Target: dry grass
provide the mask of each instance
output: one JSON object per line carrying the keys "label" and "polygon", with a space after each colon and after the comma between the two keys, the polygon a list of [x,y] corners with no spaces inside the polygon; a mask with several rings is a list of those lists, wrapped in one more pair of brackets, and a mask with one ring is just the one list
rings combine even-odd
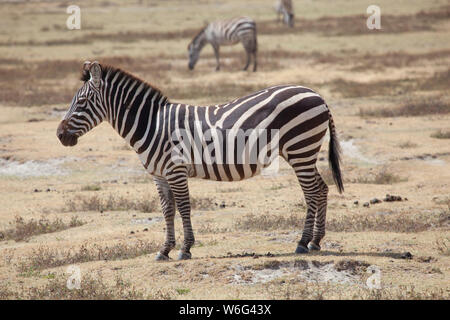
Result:
{"label": "dry grass", "polygon": [[161,290],[154,290],[149,293],[146,291],[138,289],[129,281],[124,280],[121,276],[116,276],[115,280],[112,284],[104,282],[100,273],[95,277],[90,274],[82,275],[79,289],[69,289],[67,286],[67,280],[68,276],[65,274],[56,274],[46,283],[39,287],[33,287],[27,288],[23,287],[16,291],[11,290],[5,285],[0,287],[0,299],[41,300],[136,300],[148,299],[155,300],[171,300],[174,294],[173,292]]}
{"label": "dry grass", "polygon": [[[82,60],[44,60],[23,64],[15,63],[0,66],[0,72],[3,76],[0,80],[0,103],[16,106],[34,106],[54,104],[69,103],[79,86],[75,81],[79,76]],[[186,59],[185,54],[162,54],[156,57],[148,56],[134,58],[127,56],[114,56],[101,58],[99,62],[121,68],[156,84],[165,82],[166,86],[163,91],[170,98],[182,100],[194,101],[199,98],[208,97],[217,103],[221,103],[225,99],[246,95],[270,85],[270,83],[253,84],[225,81],[213,84],[200,84],[192,83],[187,86],[170,86],[169,75],[188,73],[187,67],[175,68],[173,62]],[[315,64],[332,64],[349,65],[362,70],[369,68],[379,69],[379,66],[404,67],[422,61],[437,60],[450,56],[450,51],[444,50],[420,54],[411,54],[400,52],[376,55],[362,55],[355,52],[343,51],[337,55],[318,51],[308,52],[298,52],[282,50],[268,50],[259,54],[259,64],[263,71],[279,70],[283,64],[289,65],[298,60],[310,60]],[[376,95],[387,95],[414,90],[445,90],[449,80],[450,70],[435,73],[432,77],[424,79],[404,79],[364,83],[339,79],[335,80],[330,83],[334,91],[338,92],[345,97],[364,97]],[[244,66],[245,52],[224,52],[221,56],[223,70],[239,70]],[[201,59],[208,59],[212,71],[216,63],[212,54],[204,54]],[[67,85],[60,88],[61,80],[72,79],[73,86]],[[305,85],[314,86],[314,84],[306,82]],[[353,61],[358,61],[356,67]]]}
{"label": "dry grass", "polygon": [[435,243],[438,251],[441,255],[448,256],[450,256],[450,238],[444,238],[440,239],[437,239]]}
{"label": "dry grass", "polygon": [[81,191],[99,191],[101,190],[101,186],[96,184],[91,184],[93,185],[86,185],[81,188]]}
{"label": "dry grass", "polygon": [[[294,28],[288,28],[271,20],[257,22],[258,34],[299,34],[307,32],[319,33],[323,36],[335,36],[358,35],[368,34],[373,31],[368,29],[365,24],[367,16],[361,15],[354,15],[350,16],[344,16],[338,17],[326,16],[316,19],[308,19],[296,18]],[[416,14],[408,15],[393,15],[383,14],[382,29],[376,31],[380,33],[398,33],[424,31],[433,30],[433,25],[438,22],[448,19],[450,15],[450,7],[447,6],[437,11],[422,11]]]}
{"label": "dry grass", "polygon": [[92,196],[84,196],[78,195],[73,199],[66,201],[66,206],[64,210],[68,212],[85,211],[96,211],[100,212],[107,211],[127,211],[132,210],[144,212],[154,212],[159,209],[159,200],[155,197],[148,199],[133,200],[123,196],[117,196],[110,194],[106,199],[96,195]]}
{"label": "dry grass", "polygon": [[24,275],[28,275],[40,270],[67,265],[103,260],[107,261],[112,260],[122,260],[135,258],[144,255],[156,252],[159,248],[154,242],[138,240],[133,242],[120,242],[112,245],[102,246],[95,244],[84,244],[77,248],[63,250],[42,246],[37,249],[33,249],[32,253],[20,261],[18,265],[19,271]]}
{"label": "dry grass", "polygon": [[[368,82],[360,82],[342,79],[336,79],[330,83],[332,90],[347,98],[356,98],[372,96],[395,95],[403,94],[407,92],[422,91],[427,91],[446,90],[447,85],[450,81],[450,69],[446,69],[448,70],[435,72],[432,76],[425,78],[407,78],[392,80],[383,80]],[[415,105],[431,104],[425,109],[437,110],[432,104],[438,104],[437,108],[443,108],[447,114],[450,108],[448,102],[441,101],[441,97],[414,98],[407,103]],[[386,116],[400,112],[401,113],[404,108],[394,109],[391,113],[388,108],[379,116]],[[425,111],[424,114],[430,113]]]}
{"label": "dry grass", "polygon": [[[79,78],[83,61],[79,60],[58,60],[52,61],[44,60],[25,64],[21,64],[5,67],[0,67],[0,73],[3,75],[0,79],[0,103],[16,106],[34,106],[65,103],[63,104],[68,104],[72,100],[73,96],[81,85],[81,83],[75,84],[75,80]],[[142,75],[151,76],[151,79],[157,79],[161,81],[167,77],[171,69],[171,64],[164,61],[160,62],[150,57],[142,58],[133,58],[126,56],[113,56],[100,59],[100,63],[115,66],[136,74],[140,76]],[[67,85],[60,87],[61,81],[70,78],[75,85]]]}
{"label": "dry grass", "polygon": [[[109,41],[113,38],[116,43],[131,43],[143,40],[161,41],[162,40],[170,40],[177,41],[183,39],[192,39],[200,30],[203,25],[199,24],[198,28],[186,28],[178,30],[166,31],[122,31],[113,33],[103,32],[92,32],[70,39],[55,39],[39,41],[33,40],[17,40],[11,39],[6,41],[0,42],[0,46],[50,46],[73,45],[83,45],[95,43],[99,41]],[[353,15],[340,17],[326,16],[316,19],[304,19],[297,17],[294,28],[286,28],[273,20],[257,21],[257,30],[259,35],[291,34],[296,34],[308,32],[318,33],[323,36],[365,35],[371,32],[362,21],[366,21],[367,16],[363,15]],[[430,31],[434,29],[434,24],[449,18],[450,14],[450,6],[444,6],[440,10],[434,11],[422,11],[416,14],[400,15],[393,15],[383,14],[383,18],[382,29],[376,31],[380,33],[399,33],[423,31]],[[48,27],[42,31],[49,31]]]}
{"label": "dry grass", "polygon": [[353,299],[360,300],[448,300],[448,293],[445,292],[445,290],[437,288],[429,288],[425,290],[417,291],[414,286],[399,286],[398,288],[390,289],[391,288],[373,289],[361,289],[358,294],[354,295]]}
{"label": "dry grass", "polygon": [[194,210],[213,210],[216,208],[216,204],[212,198],[206,197],[191,197],[190,199],[191,209]]}
{"label": "dry grass", "polygon": [[450,139],[450,131],[439,130],[430,135],[431,137],[439,139]]}
{"label": "dry grass", "polygon": [[[422,214],[392,214],[388,215],[368,214],[350,214],[343,218],[328,217],[326,224],[327,231],[336,232],[351,232],[378,231],[406,233],[417,232],[444,227],[448,227],[450,223],[450,212],[442,212],[439,214],[428,215]],[[267,214],[248,214],[236,221],[234,225],[236,230],[257,231],[282,230],[301,230],[304,226],[304,214],[291,213],[285,217],[283,216]]]}
{"label": "dry grass", "polygon": [[399,144],[398,145],[399,148],[404,149],[416,148],[418,145],[419,144],[409,141],[405,141],[407,142],[403,142]]}
{"label": "dry grass", "polygon": [[[226,1],[219,6],[209,0],[192,3],[186,12],[174,10],[168,1],[160,1],[156,8],[157,19],[147,19],[146,10],[154,11],[145,4],[145,10],[139,10],[140,4],[90,3],[91,14],[84,16],[82,31],[66,31],[63,4],[40,3],[38,8],[26,2],[5,6],[6,28],[0,42],[18,47],[0,47],[5,58],[0,58],[0,103],[5,109],[0,139],[0,154],[20,162],[67,157],[67,175],[18,179],[14,177],[1,178],[5,217],[30,210],[96,210],[86,213],[103,240],[93,242],[92,228],[83,227],[44,236],[37,236],[27,243],[2,242],[0,261],[3,279],[0,283],[0,299],[167,299],[171,298],[256,299],[448,299],[445,274],[448,263],[449,213],[441,199],[445,196],[448,162],[420,161],[420,175],[408,174],[413,165],[408,159],[446,159],[448,151],[435,152],[447,141],[428,137],[440,127],[445,135],[447,112],[432,116],[391,119],[366,118],[366,125],[354,123],[360,108],[395,109],[400,118],[418,112],[404,106],[418,97],[447,101],[450,49],[445,40],[449,29],[447,8],[438,11],[438,3],[396,3],[391,12],[382,9],[382,30],[367,30],[364,3],[341,6],[315,2],[303,9],[293,30],[275,22],[275,13],[269,8],[254,11],[259,33],[258,73],[240,72],[246,57],[241,45],[221,50],[222,71],[216,73],[213,51],[209,46],[203,51],[196,70],[188,72],[186,45],[202,25],[203,14],[184,19],[189,10],[203,12],[207,9],[217,16],[231,13],[230,6],[250,11],[260,3],[254,0],[245,5],[236,0]],[[133,171],[101,172],[102,167],[114,166],[125,150],[116,133],[103,126],[86,136],[76,148],[68,149],[59,145],[54,133],[58,119],[81,84],[78,79],[84,58],[122,68],[158,86],[173,101],[200,103],[222,103],[272,85],[295,82],[316,89],[335,106],[336,127],[345,136],[358,138],[361,153],[377,162],[386,162],[387,174],[378,174],[381,168],[362,161],[348,161],[344,173],[349,183],[361,176],[361,182],[382,184],[350,184],[346,194],[340,195],[330,186],[326,241],[323,251],[304,257],[305,261],[340,266],[347,272],[346,262],[334,263],[341,257],[350,257],[379,266],[382,271],[382,290],[363,290],[366,272],[357,274],[361,281],[341,284],[321,278],[317,281],[308,274],[291,274],[289,268],[276,270],[279,257],[292,264],[297,258],[286,252],[286,241],[294,241],[303,228],[306,208],[292,206],[303,196],[301,191],[290,192],[293,176],[261,177],[230,185],[190,181],[194,218],[194,229],[200,236],[192,252],[196,261],[153,263],[154,254],[132,258],[158,248],[150,243],[147,250],[138,249],[137,239],[161,242],[146,232],[130,235],[131,229],[119,231],[124,217],[120,214],[107,215],[112,224],[104,223],[105,215],[94,212],[105,210],[129,210],[150,220],[152,214],[142,214],[133,210],[160,212],[159,204],[140,200],[141,183],[152,182],[149,176],[138,178]],[[270,276],[282,273],[280,278],[264,283],[230,285],[230,280],[239,267],[267,269]],[[73,261],[79,261],[83,274],[81,291],[69,291],[66,287],[67,274],[59,274]],[[410,201],[362,206],[363,200],[386,193],[407,195]],[[36,17],[23,26],[17,37],[8,36],[22,19],[20,11]],[[147,230],[153,230],[157,239],[164,238],[163,221],[151,218],[157,224],[149,224]],[[413,137],[424,120],[429,124],[421,141]],[[233,255],[238,250],[279,253],[274,255],[254,254]],[[135,291],[114,278],[120,273],[135,286]],[[182,223],[176,221],[178,249],[182,245]],[[163,19],[168,12],[176,14],[177,25]],[[409,251],[415,258],[405,261],[396,255]],[[71,160],[72,156],[88,160],[80,172],[80,163]],[[52,187],[51,193],[31,193],[34,188],[43,190]],[[145,193],[157,197],[153,183]],[[61,12],[59,25],[53,24],[56,11]],[[371,138],[374,131],[384,135],[380,141]],[[153,280],[139,282],[144,271]],[[196,210],[218,209],[222,214],[206,211],[196,214]],[[153,287],[172,289],[153,293]],[[324,175],[328,183],[333,181],[327,170]],[[127,260],[103,262],[102,258]],[[40,108],[26,106],[58,104]],[[104,275],[97,276],[99,269],[106,270]],[[340,79],[352,80],[347,83],[338,83]],[[30,118],[43,121],[29,123]],[[386,130],[390,121],[396,124]],[[357,199],[361,205],[351,205]],[[429,108],[424,104],[417,109]]]}
{"label": "dry grass", "polygon": [[341,94],[344,98],[358,98],[371,96],[394,95],[407,91],[412,87],[417,86],[417,81],[413,79],[387,80],[368,82],[359,82],[350,80],[340,79],[336,79],[330,83],[331,86],[334,92]]}
{"label": "dry grass", "polygon": [[22,216],[16,216],[14,222],[10,222],[11,228],[5,230],[0,232],[0,240],[8,240],[12,239],[16,241],[24,241],[35,235],[50,233],[61,231],[70,228],[77,227],[85,224],[85,222],[81,220],[76,216],[72,217],[69,222],[64,222],[61,218],[57,218],[53,220],[50,220],[42,216],[39,220],[30,219],[32,220],[26,221]]}
{"label": "dry grass", "polygon": [[393,108],[368,109],[360,109],[359,115],[362,117],[397,117],[420,116],[431,115],[446,114],[450,113],[450,103],[444,100],[442,96],[432,96],[428,97],[424,97],[410,98],[404,104],[399,107]]}
{"label": "dry grass", "polygon": [[332,219],[327,220],[327,230],[334,232],[351,232],[374,231],[394,232],[403,233],[410,233],[421,232],[427,230],[432,230],[436,228],[445,228],[449,226],[450,220],[450,212],[440,212],[442,213],[432,215],[420,214],[396,214],[384,215],[372,214],[368,215],[366,214],[362,215],[358,214],[350,215],[344,219]]}
{"label": "dry grass", "polygon": [[367,176],[360,177],[350,182],[354,183],[369,184],[391,184],[408,181],[407,180],[407,178],[403,178],[396,174],[388,171],[389,170],[383,169],[382,170],[375,174],[371,174]]}
{"label": "dry grass", "polygon": [[435,72],[433,76],[425,79],[422,83],[421,83],[419,88],[422,90],[444,90],[444,91],[448,90],[450,81],[450,67],[449,69],[442,71]]}
{"label": "dry grass", "polygon": [[261,231],[298,228],[304,225],[304,218],[299,216],[298,214],[292,213],[285,216],[281,216],[273,214],[254,214],[250,213],[252,214],[247,214],[243,217],[236,220],[234,227],[238,230]]}
{"label": "dry grass", "polygon": [[376,300],[444,300],[448,299],[448,294],[442,289],[429,288],[423,291],[417,291],[414,286],[401,286],[393,288],[370,289],[366,288],[361,288],[354,293],[349,295],[344,288],[337,288],[328,283],[326,284],[317,283],[309,284],[300,283],[296,280],[290,280],[288,281],[283,280],[279,281],[275,281],[269,284],[266,289],[269,297],[276,300],[323,300],[327,299]]}
{"label": "dry grass", "polygon": [[[130,199],[124,196],[116,196],[111,194],[105,198],[97,195],[87,196],[78,195],[72,199],[66,201],[66,205],[63,211],[67,212],[86,211],[96,211],[100,212],[109,211],[138,211],[146,213],[155,212],[160,210],[160,201],[158,197],[154,196],[149,199],[142,199],[136,200]],[[212,210],[216,208],[216,205],[213,199],[208,197],[191,197],[191,209],[196,210]],[[96,185],[84,187],[86,188],[82,190],[87,190],[91,191],[99,190]]]}
{"label": "dry grass", "polygon": [[445,50],[439,50],[422,53],[410,53],[401,51],[397,51],[380,54],[373,54],[369,53],[352,58],[353,54],[349,51],[350,56],[346,55],[347,59],[351,60],[355,63],[351,68],[352,71],[356,71],[383,70],[387,68],[403,68],[417,65],[420,63],[434,61],[441,61],[450,57],[450,50],[443,49]]}

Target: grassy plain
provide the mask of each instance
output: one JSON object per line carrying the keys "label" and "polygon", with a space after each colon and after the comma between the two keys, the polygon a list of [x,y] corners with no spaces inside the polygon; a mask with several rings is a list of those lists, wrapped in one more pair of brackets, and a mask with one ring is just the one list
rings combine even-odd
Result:
{"label": "grassy plain", "polygon": [[[450,94],[450,43],[450,3],[446,1],[380,1],[382,30],[367,30],[366,23],[368,1],[294,1],[297,25],[291,30],[277,23],[272,1],[159,1],[78,1],[82,16],[81,30],[69,30],[65,27],[67,2],[0,3],[0,299],[23,298],[218,299],[448,299],[450,295]],[[327,232],[321,252],[300,256],[292,254],[301,235],[305,209],[303,195],[291,169],[283,162],[279,175],[231,183],[190,180],[190,189],[194,204],[192,220],[197,240],[191,261],[154,262],[155,253],[164,240],[164,224],[151,178],[145,173],[136,155],[106,122],[81,139],[75,148],[64,148],[56,138],[56,127],[79,85],[80,69],[84,60],[96,60],[123,68],[158,86],[173,101],[201,104],[221,103],[270,85],[293,83],[310,87],[321,93],[332,110],[343,149],[345,193],[341,195],[330,185]],[[222,71],[214,72],[215,61],[211,47],[205,48],[194,72],[187,69],[187,44],[206,21],[233,16],[237,13],[255,18],[259,32],[259,72],[241,72],[245,57],[241,46],[222,48]],[[80,266],[83,290],[67,290],[68,265]],[[381,270],[381,290],[367,289],[370,265]],[[326,150],[324,145],[318,167],[330,183]],[[383,199],[387,193],[408,200],[363,205],[374,198]],[[181,218],[176,218],[177,250],[182,240]]]}

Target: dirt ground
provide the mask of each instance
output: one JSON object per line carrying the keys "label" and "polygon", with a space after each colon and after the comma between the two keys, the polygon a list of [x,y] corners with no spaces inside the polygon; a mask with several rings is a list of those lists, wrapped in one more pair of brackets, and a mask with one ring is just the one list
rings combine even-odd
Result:
{"label": "dirt ground", "polygon": [[[0,9],[0,299],[24,298],[223,299],[450,299],[450,43],[450,2],[445,0],[425,1],[377,1],[381,9],[381,30],[366,29],[368,1],[294,1],[297,22],[292,29],[277,23],[272,1],[155,1],[77,1],[81,9],[81,30],[67,30],[67,2],[1,3]],[[106,122],[82,138],[74,149],[61,146],[55,130],[79,85],[80,68],[85,60],[96,60],[126,69],[160,88],[173,101],[200,104],[220,103],[271,85],[292,83],[311,87],[321,94],[331,108],[342,146],[345,192],[341,195],[331,183],[326,144],[320,153],[319,169],[330,186],[326,234],[320,252],[300,256],[293,253],[300,238],[306,209],[301,189],[290,167],[283,162],[277,175],[230,183],[195,180],[189,181],[193,208],[192,219],[196,240],[191,261],[176,261],[176,249],[167,263],[153,260],[164,239],[164,223],[157,200],[156,188],[131,149]],[[237,13],[255,18],[259,33],[259,69],[257,73],[241,71],[245,57],[241,45],[221,48],[222,71],[214,73],[215,61],[212,48],[206,46],[194,71],[187,69],[187,44],[206,21],[233,16]],[[69,290],[65,283],[71,276],[68,266],[79,267],[82,288]],[[176,217],[177,249],[182,242],[181,218]],[[380,286],[368,287],[368,279],[380,279]],[[387,194],[401,197],[401,201],[385,201]]]}

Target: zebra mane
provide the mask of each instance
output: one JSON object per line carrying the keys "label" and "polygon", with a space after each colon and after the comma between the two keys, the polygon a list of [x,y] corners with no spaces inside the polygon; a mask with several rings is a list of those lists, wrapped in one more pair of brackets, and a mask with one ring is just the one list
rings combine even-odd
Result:
{"label": "zebra mane", "polygon": [[83,69],[81,75],[80,80],[84,82],[86,82],[90,80],[90,74],[88,70]]}
{"label": "zebra mane", "polygon": [[[120,78],[124,77],[129,78],[129,79],[138,81],[139,83],[143,83],[145,86],[145,88],[151,88],[154,92],[160,94],[158,95],[163,96],[167,99],[167,98],[158,87],[154,86],[154,85],[147,82],[128,72],[110,65],[100,64],[100,65],[102,72],[102,80],[105,81],[106,75],[110,73],[110,79],[113,78],[118,72]],[[83,70],[81,76],[80,80],[86,82],[90,80],[90,74],[88,70]]]}
{"label": "zebra mane", "polygon": [[192,40],[188,46],[188,47],[192,44],[194,44],[197,40],[204,32],[207,27],[206,25],[205,27],[200,30]]}

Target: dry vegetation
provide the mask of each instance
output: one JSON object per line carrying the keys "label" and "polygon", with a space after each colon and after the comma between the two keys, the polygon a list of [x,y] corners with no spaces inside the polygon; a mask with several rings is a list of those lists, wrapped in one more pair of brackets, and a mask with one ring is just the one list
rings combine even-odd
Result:
{"label": "dry vegetation", "polygon": [[409,97],[408,100],[399,107],[391,108],[380,108],[367,110],[361,108],[359,113],[361,117],[404,117],[447,114],[450,113],[450,101],[443,101],[443,97],[419,97],[413,98]]}
{"label": "dry vegetation", "polygon": [[37,220],[31,219],[27,222],[22,216],[16,216],[14,222],[9,223],[11,227],[0,232],[0,240],[8,240],[12,239],[16,241],[24,241],[28,239],[33,236],[43,234],[61,231],[70,228],[81,226],[87,223],[81,220],[76,216],[73,216],[70,221],[66,223],[60,218],[55,218],[54,220],[50,220],[44,217]]}
{"label": "dry vegetation", "polygon": [[41,247],[34,249],[30,255],[21,260],[18,266],[18,270],[23,274],[29,274],[40,270],[67,265],[103,260],[105,261],[129,259],[156,252],[158,249],[156,244],[152,242],[139,240],[133,243],[119,243],[103,246],[95,244],[84,244],[77,248],[66,249],[62,250],[46,247]]}
{"label": "dry vegetation", "polygon": [[45,285],[38,287],[21,288],[21,290],[13,291],[6,286],[0,286],[0,299],[24,299],[35,300],[39,299],[58,300],[65,300],[69,299],[78,300],[128,300],[132,299],[169,300],[173,297],[173,293],[160,290],[155,290],[155,292],[148,293],[135,287],[130,281],[126,281],[120,276],[116,277],[114,283],[105,283],[101,274],[94,276],[88,274],[82,278],[80,285],[80,289],[68,289],[66,275],[62,274],[53,274]]}
{"label": "dry vegetation", "polygon": [[153,212],[159,208],[159,202],[158,198],[154,197],[151,199],[142,199],[132,200],[124,196],[117,196],[110,194],[106,199],[96,195],[90,196],[83,196],[79,195],[72,199],[67,201],[65,211],[69,212],[84,211],[95,211],[99,212],[108,211],[123,211],[134,210],[144,212]]}
{"label": "dry vegetation", "polygon": [[450,131],[439,130],[431,134],[431,137],[439,139],[450,139]]}
{"label": "dry vegetation", "polygon": [[[423,214],[413,215],[409,214],[385,213],[375,213],[369,214],[365,213],[357,214],[350,214],[341,218],[327,217],[327,230],[331,232],[353,232],[376,231],[393,232],[410,233],[449,227],[450,225],[450,211],[443,211],[439,213],[431,216]],[[296,230],[301,229],[304,225],[304,216],[296,213],[292,213],[286,217],[277,215],[264,214],[260,215],[248,214],[236,221],[235,226],[236,230],[260,231],[275,230]]]}
{"label": "dry vegetation", "polygon": [[369,184],[390,184],[402,182],[407,181],[407,178],[403,178],[396,174],[388,171],[388,170],[384,168],[377,173],[358,177],[358,178],[352,181],[352,182],[356,183]]}
{"label": "dry vegetation", "polygon": [[[172,11],[173,2],[161,1],[126,3],[82,2],[83,29],[71,32],[65,28],[66,5],[49,2],[2,4],[4,32],[0,36],[0,227],[0,299],[430,299],[449,299],[450,295],[450,205],[447,193],[450,187],[449,107],[450,48],[448,44],[450,6],[446,1],[379,1],[382,11],[382,30],[367,30],[364,4],[345,1],[298,3],[294,29],[276,23],[272,2],[230,0],[218,6],[214,1],[175,1],[180,10]],[[193,228],[196,236],[192,261],[154,262],[154,256],[164,241],[165,227],[155,186],[131,150],[108,125],[101,125],[83,138],[75,148],[62,148],[55,136],[56,127],[79,85],[80,69],[84,60],[96,60],[128,71],[160,88],[172,101],[201,104],[223,103],[271,85],[294,83],[310,87],[321,93],[332,110],[343,151],[343,170],[346,192],[338,195],[327,162],[327,143],[322,147],[317,167],[330,188],[326,235],[322,243],[322,251],[299,257],[293,254],[304,223],[306,208],[301,190],[291,168],[282,161],[278,175],[226,184],[192,179],[190,183]],[[215,58],[209,45],[204,49],[194,72],[187,69],[187,45],[206,19],[233,16],[237,11],[258,21],[259,72],[241,72],[246,57],[241,45],[221,49],[221,72],[214,72]],[[82,273],[81,290],[68,290],[66,267],[78,265]],[[371,264],[382,270],[382,290],[369,290],[365,284]],[[170,257],[174,258],[183,242],[182,221],[176,214],[176,246]],[[403,201],[369,201],[388,193],[402,196]]]}

